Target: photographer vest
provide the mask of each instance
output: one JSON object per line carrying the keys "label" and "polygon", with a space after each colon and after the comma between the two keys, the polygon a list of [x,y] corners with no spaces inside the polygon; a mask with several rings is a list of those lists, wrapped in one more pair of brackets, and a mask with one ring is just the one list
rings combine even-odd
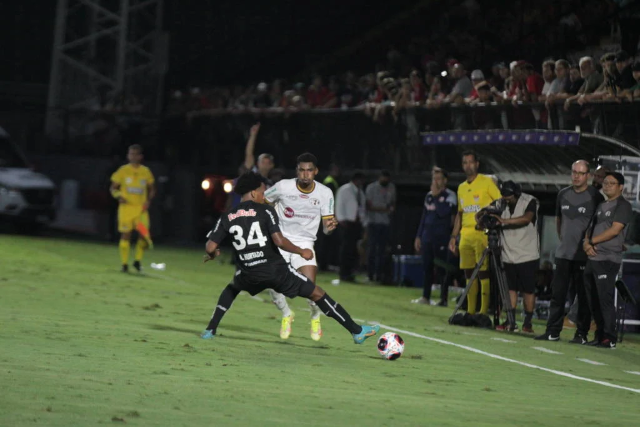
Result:
{"label": "photographer vest", "polygon": [[[539,220],[538,213],[539,205],[536,200],[536,206],[534,220],[524,227],[512,228],[505,226],[502,230],[502,261],[511,264],[518,264],[535,260],[540,258],[540,249],[539,234],[537,228],[537,224]],[[520,217],[524,215],[527,207],[531,201],[536,199],[530,195],[523,193],[520,196],[512,213],[507,205],[502,213],[501,217],[507,219]]]}

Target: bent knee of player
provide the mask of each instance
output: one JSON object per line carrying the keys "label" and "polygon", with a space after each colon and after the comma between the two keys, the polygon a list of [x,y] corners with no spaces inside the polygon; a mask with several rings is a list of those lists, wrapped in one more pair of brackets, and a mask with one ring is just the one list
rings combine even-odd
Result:
{"label": "bent knee of player", "polygon": [[325,295],[325,291],[320,287],[316,285],[313,291],[309,297],[308,298],[313,301],[315,302],[319,300]]}

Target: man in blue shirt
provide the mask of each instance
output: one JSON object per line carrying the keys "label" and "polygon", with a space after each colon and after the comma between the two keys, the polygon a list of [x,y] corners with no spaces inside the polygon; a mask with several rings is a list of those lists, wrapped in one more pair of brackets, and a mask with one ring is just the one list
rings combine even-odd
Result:
{"label": "man in blue shirt", "polygon": [[[425,199],[422,217],[415,239],[414,246],[417,252],[423,254],[424,282],[423,297],[411,301],[415,303],[430,304],[431,290],[433,283],[435,260],[439,260],[441,266],[448,260],[448,247],[452,226],[452,220],[457,211],[457,196],[453,191],[446,188],[448,175],[444,169],[434,168],[432,172],[432,178],[431,189]],[[446,292],[442,292],[443,297],[440,305],[446,305]],[[440,277],[444,278],[444,269],[439,266]]]}

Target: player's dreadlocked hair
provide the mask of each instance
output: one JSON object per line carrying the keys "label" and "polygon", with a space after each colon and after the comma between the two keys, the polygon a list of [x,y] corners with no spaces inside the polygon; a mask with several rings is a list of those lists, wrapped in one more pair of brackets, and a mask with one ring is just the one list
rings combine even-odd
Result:
{"label": "player's dreadlocked hair", "polygon": [[307,152],[302,154],[297,157],[297,164],[304,163],[311,163],[315,166],[317,166],[317,160],[316,156],[310,153]]}
{"label": "player's dreadlocked hair", "polygon": [[263,178],[259,175],[253,172],[247,172],[239,177],[236,184],[234,188],[234,192],[240,195],[243,195],[259,188],[263,182]]}

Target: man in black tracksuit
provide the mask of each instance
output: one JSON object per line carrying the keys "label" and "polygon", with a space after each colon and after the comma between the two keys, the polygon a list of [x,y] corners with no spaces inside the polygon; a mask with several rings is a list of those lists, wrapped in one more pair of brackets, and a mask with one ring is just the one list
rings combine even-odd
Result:
{"label": "man in black tracksuit", "polygon": [[625,236],[632,217],[632,206],[622,195],[624,184],[624,178],[622,174],[615,172],[610,172],[605,176],[603,187],[607,200],[599,204],[583,243],[583,247],[589,258],[586,265],[584,281],[590,308],[597,326],[594,340],[587,344],[612,349],[616,347],[617,336],[614,297],[616,277],[623,257]]}
{"label": "man in black tracksuit", "polygon": [[604,199],[594,187],[589,185],[590,172],[589,163],[581,159],[572,164],[572,185],[561,190],[558,195],[556,209],[556,221],[558,234],[560,242],[555,255],[555,268],[552,286],[552,297],[550,307],[550,311],[545,333],[534,339],[539,340],[558,341],[565,315],[565,305],[570,284],[574,288],[578,298],[577,330],[571,343],[586,344],[591,321],[591,315],[583,282],[585,265],[587,258],[582,245],[586,230],[598,204]]}

